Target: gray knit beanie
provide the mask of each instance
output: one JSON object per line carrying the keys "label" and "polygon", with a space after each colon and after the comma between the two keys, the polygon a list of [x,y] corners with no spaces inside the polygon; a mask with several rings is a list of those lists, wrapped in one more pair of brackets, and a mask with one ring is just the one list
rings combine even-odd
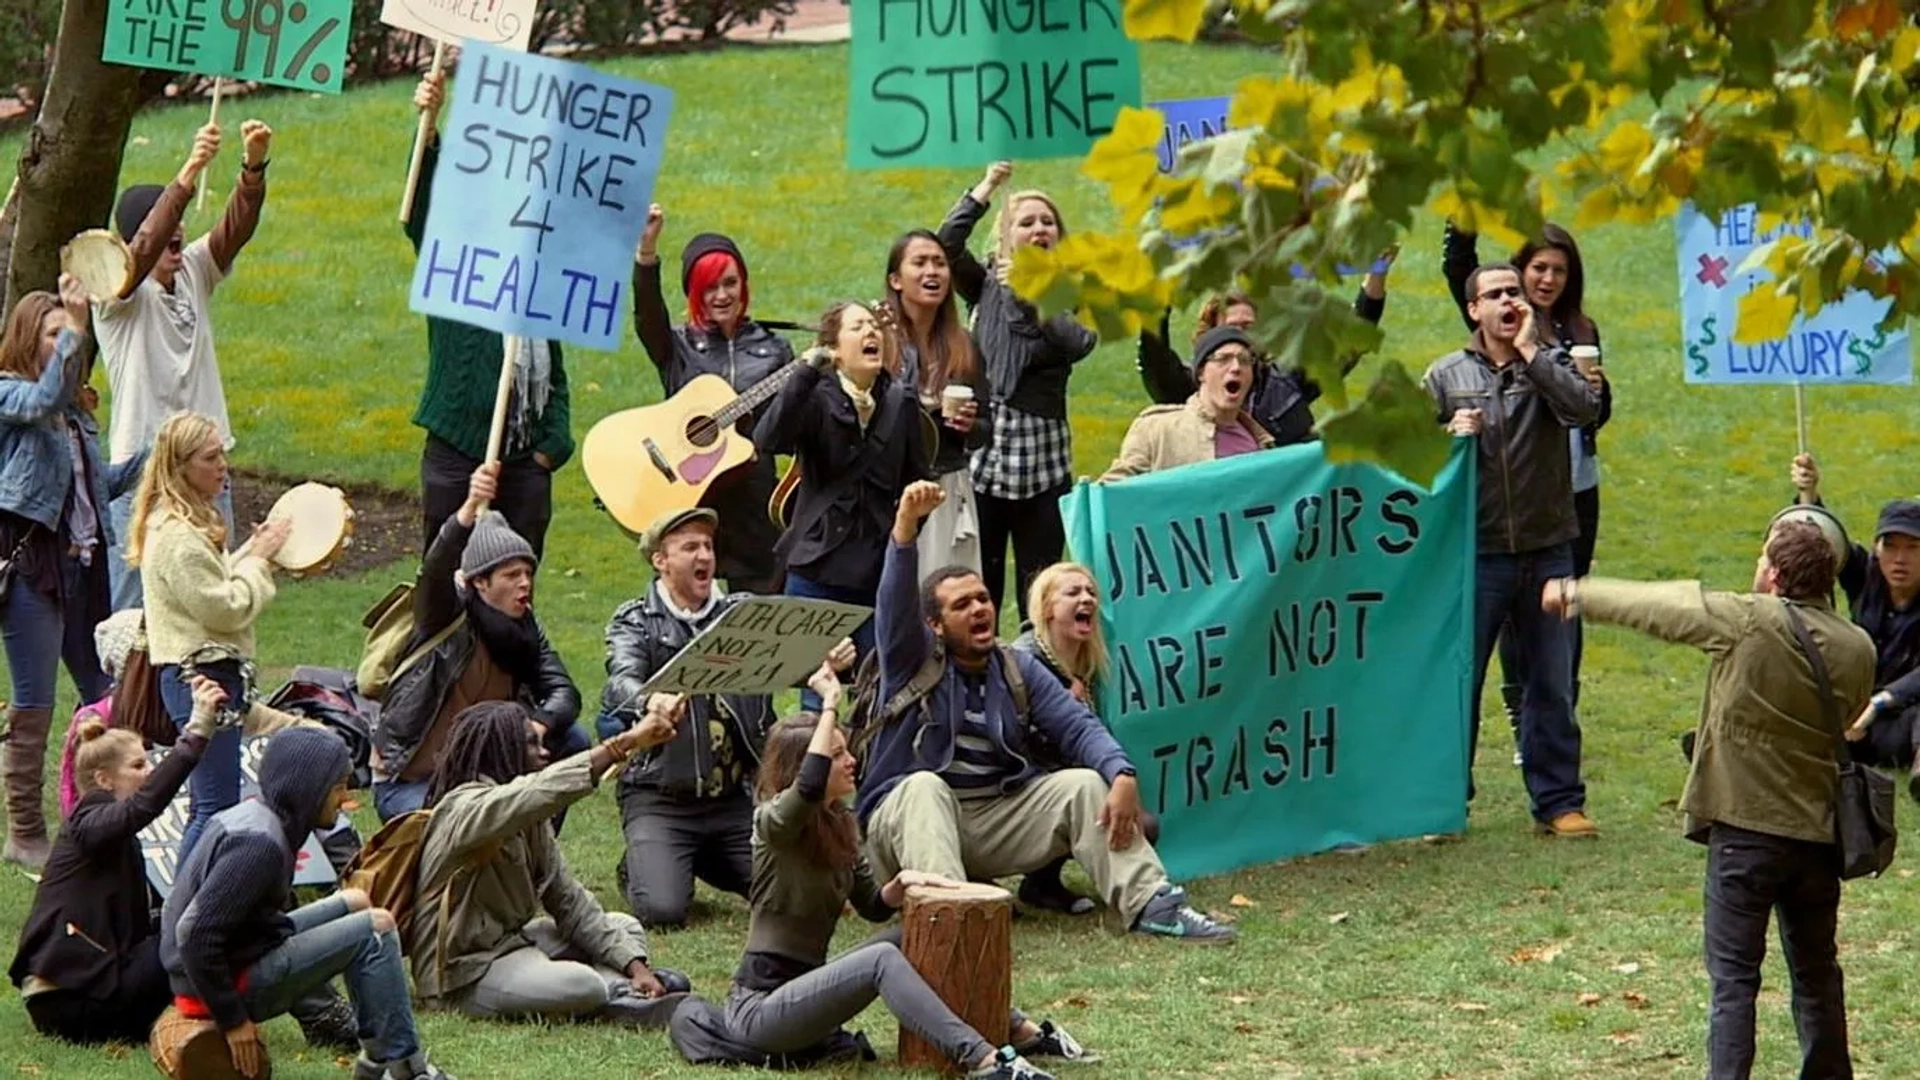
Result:
{"label": "gray knit beanie", "polygon": [[463,579],[468,581],[485,576],[502,565],[515,559],[524,559],[537,568],[538,561],[530,544],[513,530],[500,512],[489,510],[479,515],[463,553],[460,568]]}

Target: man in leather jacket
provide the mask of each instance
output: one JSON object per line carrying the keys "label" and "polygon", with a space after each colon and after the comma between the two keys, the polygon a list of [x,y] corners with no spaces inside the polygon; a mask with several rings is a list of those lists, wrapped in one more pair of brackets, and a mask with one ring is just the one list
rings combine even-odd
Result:
{"label": "man in leather jacket", "polygon": [[642,687],[699,633],[752,593],[722,593],[715,589],[717,513],[705,507],[662,514],[643,534],[640,547],[656,574],[644,595],[617,608],[607,628],[607,677],[598,726],[603,739],[636,725],[651,711],[676,719],[676,736],[632,760],[618,784],[626,851],[618,873],[632,912],[647,926],[677,926],[686,923],[695,877],[715,888],[746,896],[751,885],[753,785],[766,732],[775,719],[771,695],[711,695],[643,694]]}
{"label": "man in leather jacket", "polygon": [[482,464],[471,476],[467,501],[443,524],[427,552],[413,597],[415,626],[409,652],[434,643],[427,655],[392,679],[374,728],[376,810],[383,821],[423,806],[428,786],[455,717],[470,705],[493,700],[514,700],[526,706],[544,728],[547,751],[555,761],[588,748],[586,732],[576,724],[581,707],[581,695],[533,612],[532,597],[537,558],[530,544],[511,529],[499,512],[481,510],[496,495],[499,464]]}
{"label": "man in leather jacket", "polygon": [[1585,788],[1580,776],[1580,732],[1572,710],[1570,631],[1566,622],[1543,617],[1538,599],[1544,582],[1572,574],[1572,545],[1580,530],[1573,504],[1568,430],[1596,419],[1600,398],[1560,348],[1541,346],[1518,271],[1505,263],[1476,269],[1467,281],[1468,313],[1477,325],[1469,345],[1433,363],[1424,377],[1442,422],[1456,435],[1478,440],[1478,528],[1471,722],[1473,746],[1477,747],[1482,686],[1490,657],[1503,624],[1510,619],[1516,642],[1530,661],[1520,729],[1523,774],[1539,831],[1554,836],[1578,837],[1598,835],[1585,811]]}

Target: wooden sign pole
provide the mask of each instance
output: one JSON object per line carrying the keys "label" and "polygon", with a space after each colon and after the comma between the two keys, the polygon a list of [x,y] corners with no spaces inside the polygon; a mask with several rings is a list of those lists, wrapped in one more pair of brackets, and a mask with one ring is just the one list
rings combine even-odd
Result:
{"label": "wooden sign pole", "polygon": [[[413,203],[423,167],[425,149],[433,131],[433,117],[423,109],[420,115],[410,164],[398,217],[399,224],[408,224]],[[436,40],[429,73],[436,74],[441,72],[447,47],[444,41]]]}
{"label": "wooden sign pole", "polygon": [[516,371],[520,358],[520,337],[516,335],[503,335],[503,356],[485,461],[486,465],[500,462]]}
{"label": "wooden sign pole", "polygon": [[[219,113],[225,82],[224,77],[216,76],[214,82],[208,124],[217,125],[219,121]],[[197,211],[204,211],[206,206],[208,191],[208,186],[203,173],[197,199]]]}

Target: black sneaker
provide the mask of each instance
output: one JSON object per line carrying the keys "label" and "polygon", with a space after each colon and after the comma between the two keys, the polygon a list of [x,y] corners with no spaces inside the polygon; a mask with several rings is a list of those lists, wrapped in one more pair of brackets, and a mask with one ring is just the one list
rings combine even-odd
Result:
{"label": "black sneaker", "polygon": [[324,1007],[295,1017],[306,1041],[310,1047],[348,1054],[355,1053],[360,1049],[357,1020],[351,1003],[337,994],[329,993]]}
{"label": "black sneaker", "polygon": [[1052,1075],[1035,1067],[1027,1061],[1011,1046],[1003,1046],[996,1054],[992,1064],[984,1068],[974,1069],[967,1074],[968,1080],[1054,1080]]}
{"label": "black sneaker", "polygon": [[1032,909],[1076,916],[1089,914],[1096,910],[1097,905],[1092,899],[1074,892],[1066,887],[1057,876],[1050,879],[1040,874],[1031,874],[1023,878],[1017,894],[1021,905]]}
{"label": "black sneaker", "polygon": [[1132,929],[1134,933],[1172,937],[1200,944],[1224,944],[1232,941],[1238,936],[1235,929],[1217,922],[1189,906],[1183,887],[1167,886],[1152,898],[1136,919]]}
{"label": "black sneaker", "polygon": [[1039,1035],[1029,1043],[1018,1045],[1014,1048],[1023,1058],[1049,1058],[1076,1063],[1089,1064],[1100,1061],[1100,1056],[1088,1050],[1080,1044],[1068,1033],[1050,1020],[1043,1020],[1039,1026]]}

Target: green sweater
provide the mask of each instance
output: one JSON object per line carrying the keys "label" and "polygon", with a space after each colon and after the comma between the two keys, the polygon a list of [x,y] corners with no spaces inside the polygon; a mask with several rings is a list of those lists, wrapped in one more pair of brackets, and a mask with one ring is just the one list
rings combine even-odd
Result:
{"label": "green sweater", "polygon": [[[484,458],[504,351],[502,334],[446,318],[429,316],[427,322],[429,368],[413,422],[475,460]],[[546,454],[553,469],[563,467],[576,449],[570,428],[570,398],[560,342],[551,341],[551,393],[529,441],[524,445],[503,447],[502,458],[507,461],[526,460],[536,452]],[[405,230],[417,254],[424,238],[439,147],[437,135],[426,148],[420,180]]]}

